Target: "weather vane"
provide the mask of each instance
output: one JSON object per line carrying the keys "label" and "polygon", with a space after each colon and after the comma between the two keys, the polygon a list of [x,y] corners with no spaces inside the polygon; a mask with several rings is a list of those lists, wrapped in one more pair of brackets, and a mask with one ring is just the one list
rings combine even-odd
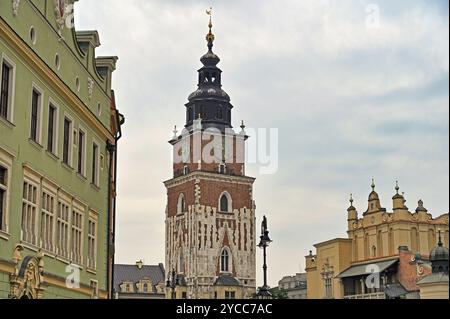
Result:
{"label": "weather vane", "polygon": [[208,8],[210,9],[206,9],[206,13],[209,17],[209,32],[206,37],[207,43],[208,41],[208,46],[209,50],[212,50],[213,44],[213,42],[215,38],[214,34],[212,32],[212,7]]}
{"label": "weather vane", "polygon": [[209,23],[210,29],[212,26],[212,7],[208,8],[210,9],[206,9],[206,14],[209,15],[210,19]]}

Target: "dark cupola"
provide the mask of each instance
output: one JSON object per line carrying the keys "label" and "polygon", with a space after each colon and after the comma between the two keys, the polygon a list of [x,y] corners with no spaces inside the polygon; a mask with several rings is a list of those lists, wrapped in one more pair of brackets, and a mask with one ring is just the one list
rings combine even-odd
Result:
{"label": "dark cupola", "polygon": [[441,236],[441,232],[439,230],[439,238],[438,245],[431,251],[430,256],[430,261],[432,265],[432,272],[435,273],[444,273],[448,274],[449,272],[449,249],[445,247],[444,246],[442,242]]}
{"label": "dark cupola", "polygon": [[206,11],[210,15],[209,26],[209,31],[206,37],[207,42],[208,52],[199,59],[204,64],[202,68],[198,70],[199,75],[198,80],[198,89],[188,97],[189,102],[186,105],[186,127],[189,131],[192,127],[194,120],[202,119],[202,128],[215,127],[222,131],[226,128],[231,128],[231,110],[233,107],[230,102],[230,96],[222,89],[221,78],[222,71],[216,66],[221,60],[212,50],[215,37],[212,31],[212,26],[211,11]]}

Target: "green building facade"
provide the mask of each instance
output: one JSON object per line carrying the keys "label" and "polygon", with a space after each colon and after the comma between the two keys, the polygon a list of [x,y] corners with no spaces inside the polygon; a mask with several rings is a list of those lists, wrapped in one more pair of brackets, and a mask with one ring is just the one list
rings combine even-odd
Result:
{"label": "green building facade", "polygon": [[115,69],[117,57],[95,57],[95,50],[100,44],[98,33],[94,31],[76,31],[73,27],[73,0],[0,0],[0,273],[0,298],[109,298],[112,287],[112,266],[114,262],[114,236],[117,142],[121,135],[120,128],[124,121],[123,117],[117,110],[111,84],[112,74]]}

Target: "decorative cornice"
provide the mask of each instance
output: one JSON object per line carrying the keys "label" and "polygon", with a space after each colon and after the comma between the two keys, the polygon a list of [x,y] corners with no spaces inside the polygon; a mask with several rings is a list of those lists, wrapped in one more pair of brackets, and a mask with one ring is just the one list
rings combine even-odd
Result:
{"label": "decorative cornice", "polygon": [[212,181],[229,182],[236,182],[242,184],[250,185],[251,186],[256,179],[252,177],[245,176],[223,175],[225,174],[214,173],[202,171],[194,171],[190,173],[164,182],[164,185],[168,188],[182,184],[189,181],[195,181],[195,179],[199,179]]}
{"label": "decorative cornice", "polygon": [[67,104],[71,106],[81,114],[87,122],[97,129],[103,136],[114,142],[114,136],[98,119],[87,107],[67,86],[47,65],[45,62],[40,59],[35,52],[14,33],[6,22],[0,18],[0,38],[4,39],[16,49],[17,53],[22,57],[24,61],[29,61],[28,65],[35,70],[38,74],[42,75],[61,96],[65,100]]}

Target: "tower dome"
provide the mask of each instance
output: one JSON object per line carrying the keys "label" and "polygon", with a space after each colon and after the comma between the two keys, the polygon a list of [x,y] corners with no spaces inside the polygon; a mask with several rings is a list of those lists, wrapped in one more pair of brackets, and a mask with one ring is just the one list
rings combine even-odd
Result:
{"label": "tower dome", "polygon": [[189,101],[186,105],[186,123],[185,127],[188,129],[192,127],[194,120],[201,119],[203,128],[213,127],[223,131],[227,128],[232,128],[231,123],[231,110],[233,107],[230,102],[230,96],[222,89],[221,78],[222,71],[217,66],[221,59],[213,52],[213,48],[215,37],[212,31],[212,22],[210,18],[209,26],[209,31],[206,37],[208,51],[200,59],[203,65],[198,71],[198,89],[189,95],[188,100]]}
{"label": "tower dome", "polygon": [[430,261],[432,264],[432,272],[435,273],[439,273],[443,272],[448,274],[449,268],[449,249],[443,246],[443,244],[441,238],[441,233],[439,230],[439,240],[438,245],[434,248],[433,249],[430,254]]}

